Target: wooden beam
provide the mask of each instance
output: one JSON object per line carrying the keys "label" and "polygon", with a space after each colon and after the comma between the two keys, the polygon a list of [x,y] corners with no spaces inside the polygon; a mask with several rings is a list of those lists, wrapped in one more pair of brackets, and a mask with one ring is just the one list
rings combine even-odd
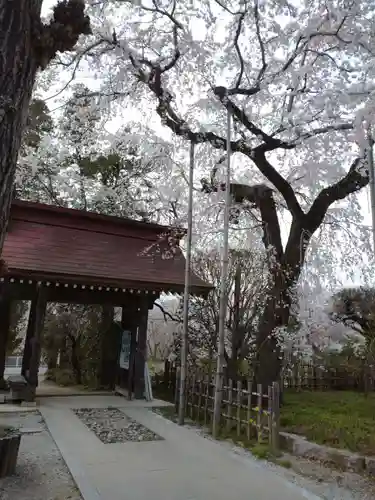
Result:
{"label": "wooden beam", "polygon": [[31,354],[29,364],[29,369],[27,375],[27,379],[30,386],[30,400],[34,400],[37,386],[38,386],[38,376],[41,352],[41,338],[43,329],[47,303],[45,290],[42,286],[38,286],[35,307],[35,316],[33,321],[32,334],[30,341],[31,345]]}
{"label": "wooden beam", "polygon": [[7,345],[9,334],[10,323],[11,309],[11,299],[8,293],[7,285],[4,285],[0,291],[0,389],[4,382],[4,376],[6,356]]}
{"label": "wooden beam", "polygon": [[[85,305],[90,304],[119,306],[120,307],[138,297],[145,295],[152,301],[156,300],[161,293],[157,291],[143,291],[139,292],[136,287],[132,293],[127,288],[124,292],[120,287],[117,291],[111,290],[107,290],[104,286],[101,291],[96,288],[92,289],[88,286],[83,287],[79,283],[75,289],[71,284],[67,287],[61,282],[58,287],[54,282],[48,286],[41,284],[45,287],[46,299],[49,302],[64,303],[81,304]],[[39,285],[35,282],[30,283],[26,280],[22,283],[16,280],[7,284],[9,288],[9,294],[13,300],[31,300],[35,298],[36,290]]]}
{"label": "wooden beam", "polygon": [[147,336],[148,314],[149,306],[147,298],[143,297],[140,302],[139,315],[139,321],[137,341],[137,346],[135,360],[135,387],[134,391],[136,399],[144,399],[145,383],[145,378],[144,374],[147,357]]}

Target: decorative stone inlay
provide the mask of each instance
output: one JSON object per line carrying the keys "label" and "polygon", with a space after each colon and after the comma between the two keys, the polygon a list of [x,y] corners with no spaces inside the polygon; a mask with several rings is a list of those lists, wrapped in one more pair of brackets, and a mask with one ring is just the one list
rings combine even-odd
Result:
{"label": "decorative stone inlay", "polygon": [[163,439],[155,433],[131,418],[118,409],[110,408],[86,408],[74,409],[73,411],[82,422],[105,444],[115,443],[132,442],[157,441]]}

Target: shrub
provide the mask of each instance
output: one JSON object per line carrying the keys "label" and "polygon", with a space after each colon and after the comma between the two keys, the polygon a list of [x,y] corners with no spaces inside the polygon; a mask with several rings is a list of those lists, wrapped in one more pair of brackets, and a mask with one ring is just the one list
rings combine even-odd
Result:
{"label": "shrub", "polygon": [[65,368],[67,369],[56,369],[55,372],[56,377],[55,380],[58,385],[62,386],[66,386],[75,385],[76,383],[75,375],[71,369]]}

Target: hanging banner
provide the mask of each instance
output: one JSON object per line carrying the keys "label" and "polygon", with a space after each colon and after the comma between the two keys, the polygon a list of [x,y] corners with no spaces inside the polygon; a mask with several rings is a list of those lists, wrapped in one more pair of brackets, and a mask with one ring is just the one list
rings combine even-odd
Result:
{"label": "hanging banner", "polygon": [[131,337],[131,332],[125,329],[122,333],[121,352],[120,350],[119,364],[120,368],[129,370],[130,355]]}

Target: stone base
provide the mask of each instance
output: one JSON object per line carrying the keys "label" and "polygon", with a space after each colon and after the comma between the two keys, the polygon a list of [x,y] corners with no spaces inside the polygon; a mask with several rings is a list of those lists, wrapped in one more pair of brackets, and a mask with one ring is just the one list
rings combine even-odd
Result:
{"label": "stone base", "polygon": [[345,450],[333,448],[327,446],[321,445],[307,441],[304,437],[290,433],[284,432],[280,432],[280,445],[281,449],[289,452],[294,455],[318,461],[343,471],[347,471],[359,473],[365,472],[372,476],[375,474],[375,458],[367,457]]}
{"label": "stone base", "polygon": [[12,432],[7,436],[0,438],[0,478],[11,475],[15,473],[21,437],[21,434]]}

